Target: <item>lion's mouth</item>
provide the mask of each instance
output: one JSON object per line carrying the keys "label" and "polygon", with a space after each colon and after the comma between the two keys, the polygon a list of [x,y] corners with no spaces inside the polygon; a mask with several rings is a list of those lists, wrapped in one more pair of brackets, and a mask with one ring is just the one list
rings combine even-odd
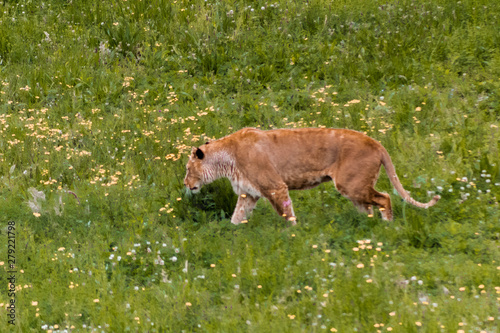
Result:
{"label": "lion's mouth", "polygon": [[198,193],[200,191],[200,187],[202,186],[196,185],[194,186],[187,186],[188,189],[193,193]]}

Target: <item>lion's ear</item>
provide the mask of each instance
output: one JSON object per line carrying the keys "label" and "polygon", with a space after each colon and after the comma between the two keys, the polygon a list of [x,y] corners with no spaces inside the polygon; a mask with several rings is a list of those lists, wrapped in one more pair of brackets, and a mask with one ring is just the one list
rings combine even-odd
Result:
{"label": "lion's ear", "polygon": [[196,155],[200,160],[204,158],[204,154],[202,150],[198,148],[195,153]]}

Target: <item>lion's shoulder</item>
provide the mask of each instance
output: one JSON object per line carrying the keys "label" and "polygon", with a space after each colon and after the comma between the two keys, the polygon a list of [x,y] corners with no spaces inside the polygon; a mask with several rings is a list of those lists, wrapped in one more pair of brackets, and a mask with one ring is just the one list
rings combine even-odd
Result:
{"label": "lion's shoulder", "polygon": [[260,137],[263,135],[261,134],[266,132],[256,128],[252,128],[244,128],[239,130],[216,141],[219,148],[228,148],[240,145],[242,144],[253,143]]}
{"label": "lion's shoulder", "polygon": [[266,132],[262,130],[257,128],[251,127],[245,127],[232,134],[231,136],[245,136],[259,134],[264,132]]}

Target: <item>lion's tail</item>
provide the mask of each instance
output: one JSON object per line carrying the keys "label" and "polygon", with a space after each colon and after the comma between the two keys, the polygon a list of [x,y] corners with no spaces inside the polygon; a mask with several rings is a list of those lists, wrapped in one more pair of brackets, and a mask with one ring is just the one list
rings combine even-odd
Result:
{"label": "lion's tail", "polygon": [[404,200],[409,203],[417,207],[424,208],[426,209],[436,204],[441,197],[438,195],[434,196],[428,203],[421,203],[413,199],[407,191],[403,187],[396,174],[395,168],[389,155],[387,151],[384,148],[382,151],[382,156],[381,160],[384,167],[389,178],[394,187]]}

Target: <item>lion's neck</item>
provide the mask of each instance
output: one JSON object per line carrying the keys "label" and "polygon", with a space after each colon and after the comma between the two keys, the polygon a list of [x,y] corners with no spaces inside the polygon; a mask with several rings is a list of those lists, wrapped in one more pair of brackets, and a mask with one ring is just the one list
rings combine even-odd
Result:
{"label": "lion's neck", "polygon": [[227,178],[232,181],[238,177],[238,173],[235,162],[233,158],[230,154],[225,151],[221,151],[211,154],[210,160],[205,167],[203,175],[205,183],[210,183],[220,178]]}

